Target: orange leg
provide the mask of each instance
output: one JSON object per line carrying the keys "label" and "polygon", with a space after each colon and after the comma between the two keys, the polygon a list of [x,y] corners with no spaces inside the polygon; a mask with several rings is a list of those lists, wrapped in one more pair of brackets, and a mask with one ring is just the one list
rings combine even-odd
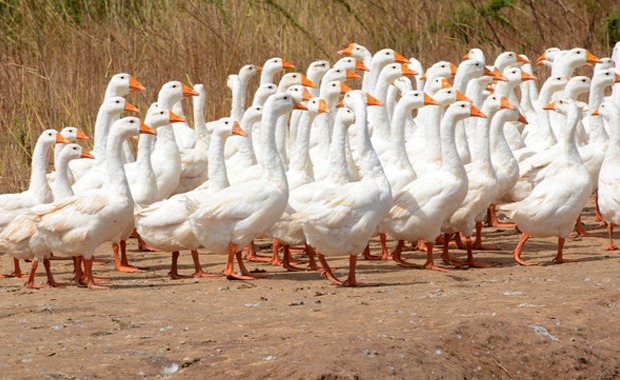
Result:
{"label": "orange leg", "polygon": [[303,268],[298,267],[292,264],[292,259],[290,250],[290,246],[287,244],[282,244],[283,252],[283,256],[282,265],[286,270],[291,271],[305,271],[305,269]]}
{"label": "orange leg", "polygon": [[60,283],[56,282],[51,271],[51,263],[49,259],[44,259],[44,261],[43,261],[47,277],[47,281],[46,286],[49,287],[62,287],[67,285],[69,284],[64,283]]}
{"label": "orange leg", "polygon": [[263,274],[252,273],[248,271],[242,259],[241,252],[241,251],[235,253],[235,255],[242,275],[250,277],[254,279],[263,278],[269,277],[267,276],[269,275]]}
{"label": "orange leg", "polygon": [[276,239],[274,239],[273,244],[273,251],[272,255],[271,262],[273,266],[280,266],[282,265],[282,261],[281,261],[279,256],[279,252],[282,246],[282,244]]}
{"label": "orange leg", "polygon": [[424,264],[425,269],[432,270],[442,271],[446,271],[450,270],[448,268],[444,268],[438,267],[434,265],[433,255],[433,251],[434,243],[432,242],[426,242],[426,246],[427,258],[425,265]]}
{"label": "orange leg", "polygon": [[529,235],[524,233],[523,233],[519,242],[513,253],[514,258],[517,263],[524,266],[533,266],[538,264],[539,263],[525,261],[521,258],[521,254],[523,250],[525,242],[529,239]]}
{"label": "orange leg", "polygon": [[137,237],[138,241],[138,248],[140,251],[153,252],[159,252],[159,250],[149,245],[138,235]]}
{"label": "orange leg", "polygon": [[356,274],[355,272],[357,260],[357,255],[350,255],[349,258],[349,273],[347,279],[348,280],[345,280],[343,284],[344,286],[353,287],[369,286],[371,284],[368,284],[357,282],[356,278]]}
{"label": "orange leg", "polygon": [[481,268],[485,268],[492,267],[492,265],[479,262],[474,260],[472,246],[473,246],[471,237],[464,237],[465,242],[467,249],[467,258],[464,264],[470,266],[468,267]]}
{"label": "orange leg", "polygon": [[392,254],[392,260],[394,260],[397,264],[399,266],[407,268],[419,268],[419,266],[413,263],[408,262],[404,259],[402,257],[402,252],[404,244],[404,240],[399,240],[395,249],[393,253]]}
{"label": "orange leg", "polygon": [[503,223],[500,222],[496,215],[496,207],[493,203],[489,208],[488,213],[488,225],[492,227],[501,228],[515,228],[516,226],[515,224],[511,224]]}
{"label": "orange leg", "polygon": [[254,242],[252,241],[247,247],[247,252],[246,256],[245,256],[248,261],[255,262],[268,262],[272,261],[272,257],[269,257],[256,254],[256,251]]}
{"label": "orange leg", "polygon": [[14,270],[12,273],[8,274],[0,274],[0,278],[7,278],[14,277],[19,278],[28,276],[28,275],[21,272],[21,269],[19,265],[19,260],[14,258],[13,260],[14,266]]}
{"label": "orange leg", "polygon": [[133,268],[140,270],[147,270],[150,268],[146,267],[142,267],[134,266],[128,264],[128,259],[126,245],[126,240],[121,240],[120,242],[121,256],[121,262],[124,267]]}
{"label": "orange leg", "polygon": [[82,256],[76,256],[78,257],[73,257],[74,271],[74,276],[73,281],[75,281],[76,285],[79,286],[84,286],[85,284],[83,281],[82,261]]}
{"label": "orange leg", "polygon": [[[384,260],[391,260],[392,258],[389,253],[387,246],[387,237],[385,233],[381,233],[379,234],[381,245],[381,259]],[[401,250],[402,252],[402,247]]]}
{"label": "orange leg", "polygon": [[603,250],[608,251],[613,251],[618,250],[613,241],[613,223],[609,222],[607,225],[609,240],[609,245],[603,248]]}
{"label": "orange leg", "polygon": [[369,243],[368,243],[363,253],[363,256],[365,260],[381,260],[381,256],[372,255],[370,252],[370,248]]}
{"label": "orange leg", "polygon": [[499,246],[495,246],[487,245],[482,244],[482,237],[481,235],[483,224],[482,222],[476,222],[476,238],[472,246],[472,248],[479,250],[499,250],[500,248]]}
{"label": "orange leg", "polygon": [[31,268],[30,273],[27,280],[24,284],[27,288],[32,289],[39,289],[44,287],[45,286],[39,285],[38,286],[35,282],[35,278],[36,270],[38,266],[38,261],[35,259],[33,259],[31,264]]}
{"label": "orange leg", "polygon": [[574,260],[566,259],[563,258],[563,251],[562,253],[564,242],[565,244],[565,239],[560,237],[558,239],[558,251],[556,256],[553,260],[553,262],[558,264],[565,263],[574,262],[578,262],[578,260]]}
{"label": "orange leg", "polygon": [[306,243],[305,244],[305,250],[308,256],[309,260],[309,269],[317,271],[321,269],[317,265],[315,258],[315,249]]}
{"label": "orange leg", "polygon": [[426,244],[424,240],[418,240],[416,244],[416,249],[420,251],[426,252],[427,246],[426,248]]}
{"label": "orange leg", "polygon": [[598,201],[598,190],[594,192],[594,202],[596,211],[595,220],[595,221],[599,221],[601,226],[605,225],[606,223],[604,219],[604,216],[601,214]]}
{"label": "orange leg", "polygon": [[321,275],[337,285],[342,285],[345,283],[344,282],[335,277],[331,268],[326,261],[324,255],[317,251],[317,255],[322,266],[321,273]]}
{"label": "orange leg", "polygon": [[234,268],[234,262],[237,252],[237,245],[231,242],[229,245],[229,249],[227,261],[224,271],[225,276],[230,280],[254,280],[254,277],[241,275],[235,273]]}
{"label": "orange leg", "polygon": [[596,236],[595,234],[587,232],[587,231],[584,226],[584,225],[581,220],[581,216],[579,216],[576,222],[575,228],[577,235],[587,237],[592,237]]}
{"label": "orange leg", "polygon": [[442,261],[447,264],[452,265],[458,266],[463,264],[464,263],[460,260],[450,257],[449,252],[449,243],[451,239],[452,234],[448,233],[444,233],[443,236],[442,243],[443,241],[442,250]]}
{"label": "orange leg", "polygon": [[180,275],[178,272],[178,257],[180,256],[180,252],[175,250],[172,254],[171,268],[168,274],[168,276],[172,279],[177,279],[192,278],[192,276],[184,275]]}
{"label": "orange leg", "polygon": [[191,250],[192,259],[194,264],[195,270],[193,274],[192,275],[193,277],[204,278],[221,277],[224,275],[222,274],[207,273],[203,272],[199,259],[199,252],[196,250]]}
{"label": "orange leg", "polygon": [[113,243],[113,247],[115,266],[116,270],[122,272],[132,273],[139,272],[139,269],[134,267],[126,266],[124,264],[120,254],[119,253],[120,249],[120,245],[117,243]]}
{"label": "orange leg", "polygon": [[95,283],[92,271],[93,259],[89,259],[83,258],[84,266],[84,274],[86,278],[86,286],[91,289],[108,289],[110,288],[104,286],[98,285]]}

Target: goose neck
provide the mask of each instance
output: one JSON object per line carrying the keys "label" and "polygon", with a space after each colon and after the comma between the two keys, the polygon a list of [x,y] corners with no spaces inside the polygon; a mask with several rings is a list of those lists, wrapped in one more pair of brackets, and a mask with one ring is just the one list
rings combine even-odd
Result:
{"label": "goose neck", "polygon": [[300,121],[295,145],[295,149],[292,153],[289,168],[298,171],[302,171],[313,176],[312,171],[312,167],[309,154],[309,150],[311,127],[317,115],[316,113],[310,112],[303,112]]}
{"label": "goose neck", "polygon": [[[288,192],[288,185],[283,163],[277,148],[276,139],[276,126],[279,116],[272,111],[268,101],[263,112],[260,129],[260,140],[261,148],[259,151],[258,160],[263,172],[265,180],[273,183],[283,191]],[[286,114],[281,117],[286,117]]]}
{"label": "goose neck", "polygon": [[346,152],[346,147],[348,126],[337,118],[334,128],[332,140],[329,146],[328,161],[330,169],[329,176],[330,182],[337,183],[347,183],[351,181],[351,176],[347,167]]}
{"label": "goose neck", "polygon": [[226,138],[220,134],[214,132],[211,138],[211,145],[209,150],[208,167],[208,176],[210,185],[209,188],[215,190],[220,190],[230,186],[226,170],[224,150]]}
{"label": "goose neck", "polygon": [[458,121],[456,117],[449,112],[447,112],[442,119],[440,128],[441,146],[442,169],[457,172],[464,172],[464,168],[463,163],[458,153],[455,137],[455,131]]}
{"label": "goose neck", "polygon": [[47,181],[46,174],[48,150],[50,145],[45,143],[42,141],[38,141],[33,152],[31,163],[31,171],[30,182],[28,192],[42,196],[48,194],[51,190]]}

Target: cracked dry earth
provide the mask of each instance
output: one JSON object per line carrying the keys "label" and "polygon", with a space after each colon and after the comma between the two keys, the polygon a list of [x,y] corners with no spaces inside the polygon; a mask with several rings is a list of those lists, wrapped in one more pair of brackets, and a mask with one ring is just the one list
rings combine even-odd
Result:
{"label": "cracked dry earth", "polygon": [[[137,379],[141,378],[350,379],[498,378],[529,379],[578,378],[620,379],[620,252],[604,252],[606,230],[594,221],[591,204],[585,214],[586,227],[597,236],[566,240],[566,257],[581,260],[577,263],[557,265],[549,263],[555,254],[556,239],[532,239],[526,244],[523,259],[542,261],[538,267],[518,267],[510,255],[520,237],[516,231],[485,228],[486,243],[499,245],[502,250],[477,252],[477,259],[495,265],[487,269],[456,269],[446,273],[397,267],[393,262],[358,261],[359,280],[378,284],[360,288],[338,288],[313,272],[288,272],[264,263],[249,263],[248,268],[265,270],[270,277],[250,282],[229,281],[223,278],[171,280],[166,276],[170,261],[169,253],[137,252],[135,240],[130,241],[130,262],[151,268],[136,274],[115,273],[112,262],[95,267],[95,275],[111,279],[109,291],[94,291],[73,287],[33,290],[21,286],[25,279],[1,279],[0,379]],[[214,273],[223,267],[225,257],[201,253],[203,268]],[[72,268],[67,261],[55,261],[51,264],[59,280],[69,280]],[[183,252],[180,258],[180,273],[189,275],[193,270],[189,253]],[[424,252],[407,251],[405,256],[417,263],[424,262]],[[347,259],[330,260],[339,269],[336,274],[346,275]],[[99,258],[110,258],[110,248],[102,245],[97,252]],[[2,256],[0,271],[9,272],[11,260]],[[265,240],[258,244],[268,254],[271,245]],[[378,253],[378,242],[372,241],[373,253]],[[454,249],[453,254],[462,257],[465,252]],[[36,281],[44,282],[42,270]]]}

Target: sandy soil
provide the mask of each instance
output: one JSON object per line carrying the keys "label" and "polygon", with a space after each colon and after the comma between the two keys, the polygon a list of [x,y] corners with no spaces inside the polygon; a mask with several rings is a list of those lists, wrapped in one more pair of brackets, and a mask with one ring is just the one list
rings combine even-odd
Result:
{"label": "sandy soil", "polygon": [[[391,262],[358,261],[359,280],[379,285],[360,288],[340,288],[329,283],[315,272],[290,272],[265,264],[249,264],[249,269],[264,268],[271,277],[251,282],[229,281],[223,278],[174,280],[166,278],[170,260],[168,253],[136,252],[134,239],[130,244],[132,262],[151,268],[138,274],[115,273],[112,262],[96,267],[96,275],[111,279],[109,291],[92,291],[72,286],[58,289],[29,290],[22,286],[24,279],[1,279],[0,378],[52,379],[209,378],[289,379],[481,378],[578,378],[620,379],[620,252],[603,252],[605,229],[594,222],[590,206],[584,220],[597,237],[571,239],[566,242],[566,257],[582,260],[575,264],[551,265],[556,249],[556,239],[530,239],[523,258],[542,261],[538,267],[518,267],[510,255],[520,236],[513,230],[485,229],[486,243],[498,244],[502,250],[477,253],[478,260],[495,264],[490,269],[457,269],[447,273],[399,268]],[[224,267],[224,256],[201,254],[204,269],[214,272]],[[53,269],[61,281],[71,278],[71,266],[65,261],[53,261]],[[181,254],[181,273],[190,274],[193,269],[189,252]],[[421,264],[425,258],[422,252],[407,252],[405,256]],[[346,259],[329,261],[344,275]],[[0,271],[9,271],[11,259],[2,257]],[[99,257],[110,257],[108,246],[101,246]],[[266,254],[270,245],[263,244]],[[453,250],[460,257],[464,252]]]}

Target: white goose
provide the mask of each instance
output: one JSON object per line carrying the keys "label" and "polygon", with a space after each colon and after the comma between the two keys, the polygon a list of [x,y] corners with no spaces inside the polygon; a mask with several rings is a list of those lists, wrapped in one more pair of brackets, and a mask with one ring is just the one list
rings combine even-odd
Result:
{"label": "white goose", "polygon": [[[0,234],[0,251],[8,253],[16,260],[24,260],[31,259],[32,261],[29,277],[25,284],[29,288],[56,287],[65,285],[55,281],[51,271],[50,262],[51,252],[37,249],[38,241],[36,236],[33,238],[28,232],[22,228],[22,223],[18,222],[12,222]],[[56,180],[54,184],[54,200],[57,201],[68,197],[73,196],[69,181],[68,161],[80,158],[94,158],[88,151],[84,150],[77,144],[72,143],[66,144],[54,162],[56,173]],[[43,286],[35,284],[35,276],[39,261],[43,260],[47,277],[47,282]],[[16,219],[20,219],[19,215]]]}
{"label": "white goose", "polygon": [[[203,246],[217,254],[227,254],[228,258],[224,273],[229,278],[248,280],[255,278],[246,269],[241,258],[241,249],[257,237],[263,235],[271,225],[279,219],[286,206],[288,199],[288,186],[283,164],[277,149],[275,138],[277,119],[291,112],[293,108],[306,108],[293,100],[292,94],[279,93],[270,97],[265,104],[261,126],[261,148],[259,154],[259,162],[263,176],[260,179],[246,182],[243,186],[232,186],[210,194],[209,199],[196,203],[196,211],[189,218],[195,236]],[[235,255],[240,265],[241,275],[236,274],[234,270]],[[249,194],[247,188],[252,189]]]}
{"label": "white goose", "polygon": [[[456,146],[454,129],[459,121],[471,116],[486,117],[481,111],[467,101],[459,101],[449,106],[441,121],[441,151],[442,163],[439,169],[413,181],[403,188],[399,196],[395,198],[392,206],[383,224],[387,233],[395,239],[409,241],[422,240],[426,241],[427,257],[425,267],[429,269],[444,270],[435,266],[432,258],[434,241],[440,234],[442,225],[447,218],[459,208],[466,196],[468,187],[468,179]],[[402,245],[399,245],[394,253],[395,259],[400,260]]]}
{"label": "white goose", "polygon": [[[371,144],[367,123],[366,110],[367,105],[382,105],[375,98],[360,91],[350,91],[345,95],[342,103],[355,112],[357,133],[357,151],[360,157],[361,171],[361,180],[338,186],[326,186],[309,198],[292,218],[301,224],[308,244],[316,248],[324,273],[330,281],[340,285],[357,286],[355,271],[357,257],[365,248],[380,221],[384,218],[392,203],[392,198],[389,183],[383,171],[379,160]],[[335,278],[323,256],[342,256],[349,255],[349,277],[344,281]]]}
{"label": "white goose", "polygon": [[[108,241],[118,242],[128,222],[133,219],[133,210],[134,204],[124,172],[122,157],[122,142],[129,137],[141,133],[156,133],[136,117],[126,117],[115,122],[111,129],[108,143],[106,165],[107,171],[103,187],[59,201],[33,208],[26,217],[18,219],[23,225],[19,227],[21,231],[27,231],[31,235],[37,235],[40,240],[39,247],[43,252],[52,251],[73,257],[82,256],[84,261],[86,284],[89,288],[103,288],[95,284],[92,273],[93,252],[101,244]],[[82,278],[82,273],[76,273],[76,278]],[[80,271],[82,266],[78,265],[76,269]]]}
{"label": "white goose", "polygon": [[204,273],[200,265],[197,248],[200,248],[200,242],[196,239],[188,219],[190,214],[196,209],[192,206],[196,202],[210,202],[210,195],[229,187],[224,158],[224,146],[227,138],[233,135],[246,136],[245,132],[241,129],[238,123],[230,118],[223,118],[210,124],[212,128],[211,146],[209,152],[209,180],[198,189],[185,193],[175,195],[168,199],[154,203],[147,207],[136,211],[135,216],[136,228],[142,239],[149,245],[161,250],[172,252],[172,258],[171,269],[168,275],[173,279],[189,277],[178,274],[177,261],[181,250],[190,250],[195,267],[194,277],[210,277],[211,275]]}
{"label": "white goose", "polygon": [[[31,159],[31,171],[29,187],[26,191],[19,193],[4,194],[0,195],[0,230],[6,228],[9,223],[19,215],[24,213],[35,206],[48,203],[53,201],[53,194],[46,177],[46,172],[48,152],[56,143],[68,143],[70,142],[55,130],[50,129],[42,132],[37,141]],[[14,258],[14,272],[8,275],[0,275],[0,277],[23,277],[22,273],[19,267],[18,260]]]}
{"label": "white goose", "polygon": [[[562,157],[551,163],[543,180],[536,186],[528,197],[518,202],[501,206],[515,222],[523,233],[520,241],[513,253],[516,262],[522,265],[537,265],[521,259],[521,254],[525,243],[530,236],[539,237],[558,236],[558,252],[553,262],[560,263],[573,261],[563,258],[562,250],[565,239],[574,228],[574,224],[592,191],[592,180],[579,155],[575,141],[575,129],[579,121],[580,111],[574,101],[565,97],[555,102],[548,105],[545,109],[552,109],[565,115],[567,121],[566,128],[562,141]],[[570,186],[565,185],[570,182]]]}
{"label": "white goose", "polygon": [[295,69],[295,66],[294,66],[285,60],[279,57],[275,57],[267,60],[263,65],[261,73],[260,84],[262,86],[269,83],[274,83],[274,76],[279,73],[287,69]]}

